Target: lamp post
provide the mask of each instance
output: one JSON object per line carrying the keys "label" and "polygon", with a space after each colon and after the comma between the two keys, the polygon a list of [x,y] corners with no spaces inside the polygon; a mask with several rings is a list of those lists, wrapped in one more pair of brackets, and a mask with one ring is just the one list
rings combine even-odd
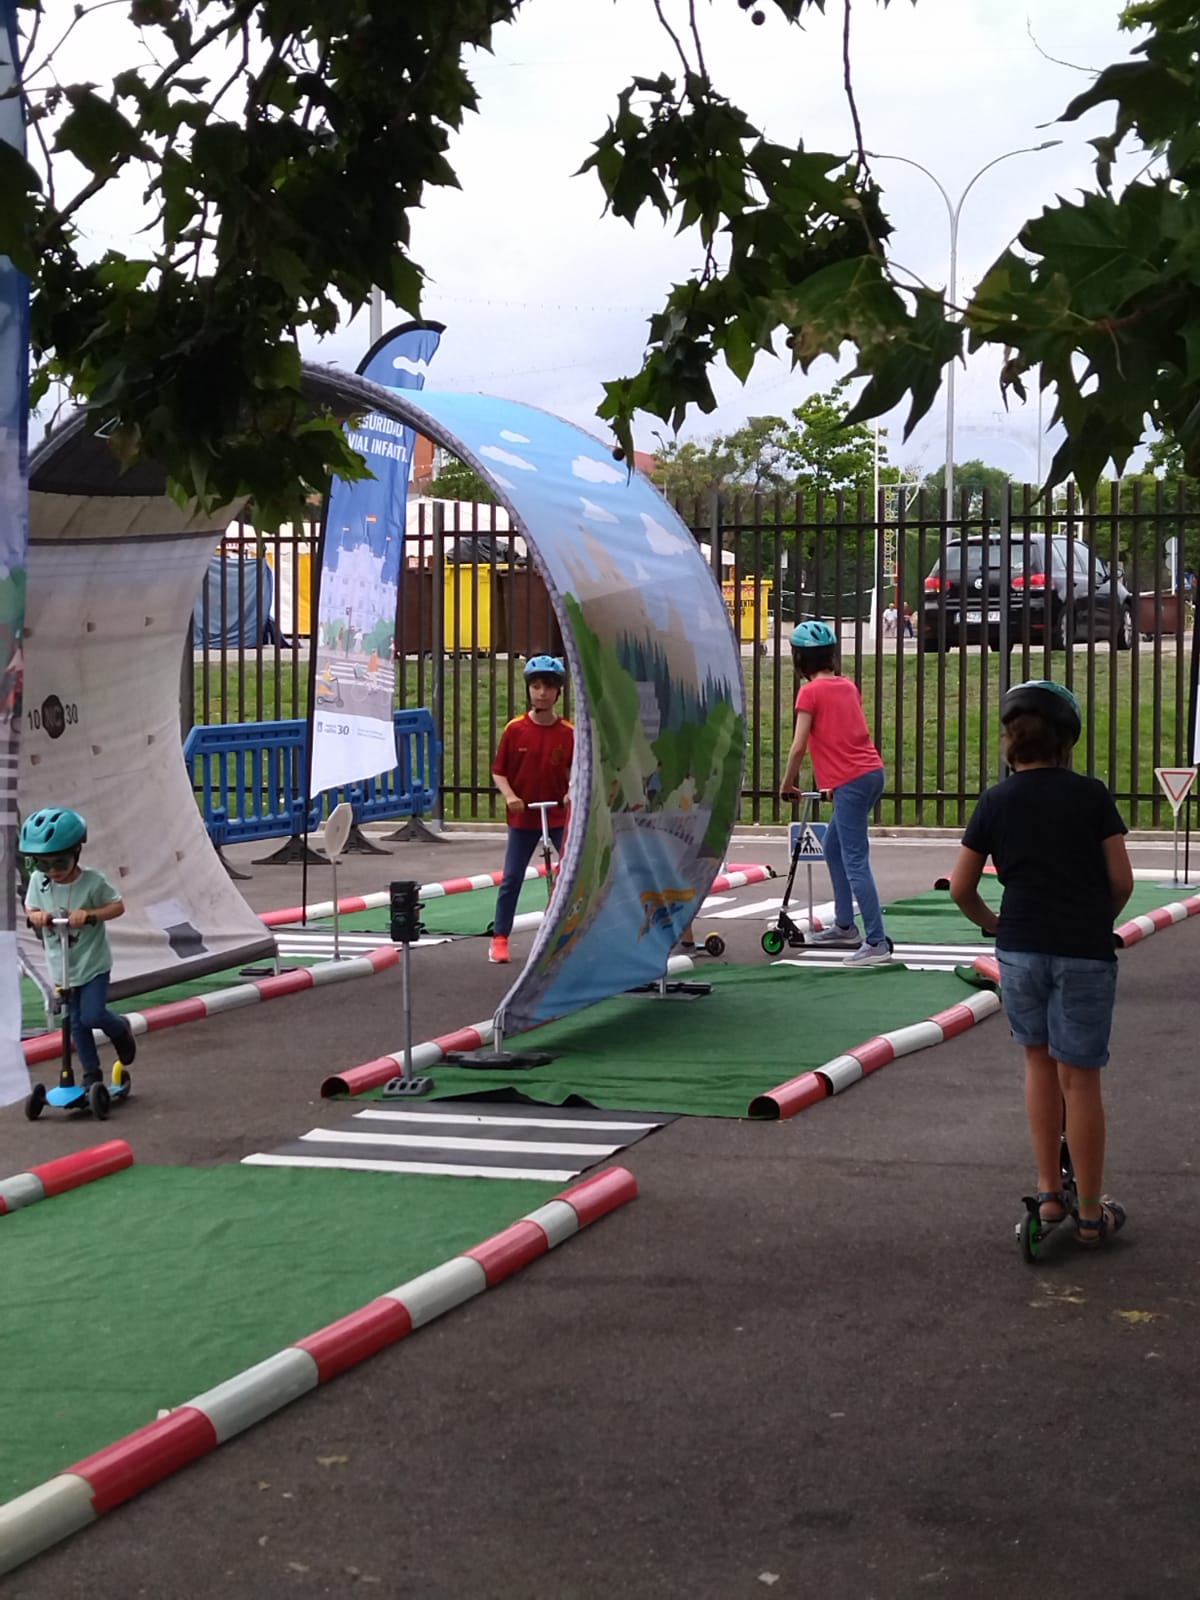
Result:
{"label": "lamp post", "polygon": [[[950,247],[947,298],[951,307],[955,304],[957,292],[957,263],[958,229],[962,207],[970,191],[983,175],[1001,162],[1024,153],[1036,153],[1061,144],[1061,140],[1051,140],[1032,147],[1022,147],[1002,154],[982,166],[968,182],[955,204],[943,184],[927,167],[912,158],[871,152],[872,158],[896,161],[916,168],[934,183],[946,206],[950,227]],[[947,373],[946,435],[944,481],[945,502],[948,518],[951,513],[953,494],[955,377],[957,363],[950,361]]]}

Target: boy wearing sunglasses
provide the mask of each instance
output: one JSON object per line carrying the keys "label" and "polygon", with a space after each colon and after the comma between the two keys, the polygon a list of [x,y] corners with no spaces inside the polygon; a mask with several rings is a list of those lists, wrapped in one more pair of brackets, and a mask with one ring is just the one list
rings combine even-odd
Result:
{"label": "boy wearing sunglasses", "polygon": [[[26,856],[31,877],[24,904],[29,924],[42,933],[52,982],[67,992],[72,1036],[81,1067],[84,1088],[103,1079],[93,1029],[101,1029],[112,1042],[123,1065],[131,1064],[137,1051],[134,1035],[127,1021],[106,1007],[113,956],[104,923],[125,913],[123,899],[101,871],[79,866],[80,851],[87,837],[86,821],[78,813],[62,807],[46,807],[26,818],[20,830],[19,847]],[[52,924],[63,917],[68,921],[69,970],[64,974],[62,946]]]}

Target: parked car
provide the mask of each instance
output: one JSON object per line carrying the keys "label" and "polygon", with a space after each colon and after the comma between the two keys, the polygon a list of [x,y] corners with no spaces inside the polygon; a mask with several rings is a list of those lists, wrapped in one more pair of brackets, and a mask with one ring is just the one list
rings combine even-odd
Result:
{"label": "parked car", "polygon": [[446,548],[445,561],[454,563],[487,565],[494,561],[499,565],[525,566],[527,561],[526,555],[516,553],[509,539],[488,534],[481,534],[459,538]]}
{"label": "parked car", "polygon": [[1133,598],[1116,571],[1081,541],[1058,535],[1015,535],[1010,539],[1007,581],[1001,569],[1001,539],[994,535],[949,539],[924,582],[922,617],[925,647],[932,650],[954,649],[962,640],[999,649],[1004,598],[1007,604],[1009,645],[1025,641],[1063,649],[1076,642],[1115,644],[1116,649],[1131,649],[1135,636]]}

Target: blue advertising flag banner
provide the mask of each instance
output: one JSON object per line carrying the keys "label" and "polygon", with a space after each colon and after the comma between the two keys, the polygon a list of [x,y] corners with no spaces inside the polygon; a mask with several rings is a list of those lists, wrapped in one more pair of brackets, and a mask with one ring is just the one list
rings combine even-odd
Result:
{"label": "blue advertising flag banner", "polygon": [[[28,377],[28,282],[7,257],[0,256],[0,880],[4,886],[0,892],[0,1105],[11,1103],[29,1092],[29,1078],[21,1046],[21,1012],[15,914],[18,755],[23,670],[22,655],[28,527],[27,444]],[[24,154],[23,104],[19,92],[19,63],[15,0],[0,0],[0,140]]]}
{"label": "blue advertising flag banner", "polygon": [[496,1031],[507,1036],[662,976],[674,943],[696,915],[722,862],[740,802],[747,722],[740,654],[718,583],[686,526],[647,479],[629,470],[592,436],[553,415],[505,399],[425,392],[412,405],[439,425],[443,440],[487,478],[515,521],[550,592],[572,674],[575,745],[570,815],[558,884],[526,966],[496,1013]]}
{"label": "blue advertising flag banner", "polygon": [[[411,459],[416,435],[412,428],[374,411],[346,429],[351,443],[366,461],[375,477],[351,482],[335,480],[327,503],[315,600],[314,689],[310,711],[310,795],[389,771],[397,764],[392,717],[395,675],[393,650]],[[443,328],[436,323],[410,323],[389,333],[376,343],[357,369],[360,375],[387,389],[421,389]]]}

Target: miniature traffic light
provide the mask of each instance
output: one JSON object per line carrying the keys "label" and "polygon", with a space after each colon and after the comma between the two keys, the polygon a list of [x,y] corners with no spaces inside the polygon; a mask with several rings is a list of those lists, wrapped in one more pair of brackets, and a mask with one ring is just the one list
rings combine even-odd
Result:
{"label": "miniature traffic light", "polygon": [[389,884],[390,904],[390,936],[393,943],[408,944],[419,941],[423,930],[419,918],[423,903],[418,899],[420,886],[416,881],[396,881]]}

